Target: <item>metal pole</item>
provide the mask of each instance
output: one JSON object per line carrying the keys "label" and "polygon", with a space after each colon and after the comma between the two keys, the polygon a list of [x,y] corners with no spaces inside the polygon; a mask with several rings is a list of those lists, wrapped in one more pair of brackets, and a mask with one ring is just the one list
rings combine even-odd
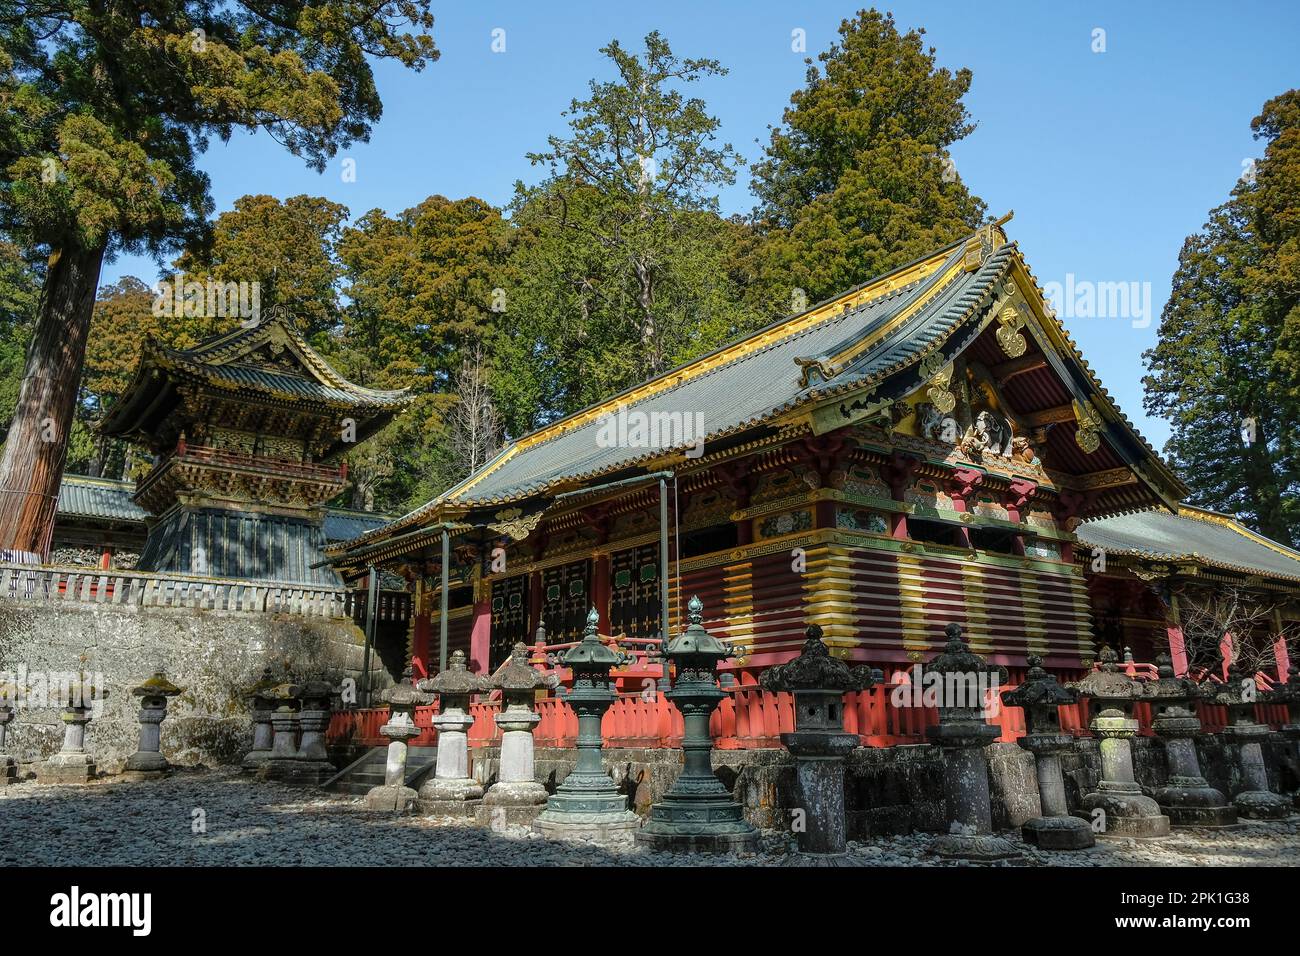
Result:
{"label": "metal pole", "polygon": [[669,638],[669,601],[668,510],[666,481],[662,476],[659,481],[660,517],[660,566],[661,588],[661,656],[663,660],[663,691],[669,690],[671,685],[670,670],[670,663],[666,655]]}
{"label": "metal pole", "polygon": [[362,699],[366,707],[370,705],[370,661],[377,615],[378,579],[375,565],[369,564],[368,569],[367,599],[362,681],[363,690]]}
{"label": "metal pole", "polygon": [[449,552],[450,532],[444,527],[441,537],[441,582],[440,605],[440,631],[439,674],[447,670],[448,646],[448,611],[449,589]]}

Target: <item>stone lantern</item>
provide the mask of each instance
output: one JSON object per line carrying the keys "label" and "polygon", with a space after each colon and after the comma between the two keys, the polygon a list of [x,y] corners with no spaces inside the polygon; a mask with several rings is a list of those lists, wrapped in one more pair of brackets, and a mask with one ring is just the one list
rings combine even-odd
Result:
{"label": "stone lantern", "polygon": [[1100,832],[1107,836],[1153,839],[1168,836],[1170,823],[1155,800],[1143,794],[1135,779],[1130,741],[1139,731],[1139,722],[1132,717],[1134,703],[1143,697],[1142,685],[1121,672],[1115,651],[1106,645],[1099,653],[1100,668],[1070,686],[1089,699],[1093,717],[1089,726],[1093,734],[1100,738],[1101,774],[1098,790],[1085,796],[1081,802],[1081,815],[1094,823],[1100,821]]}
{"label": "stone lantern", "polygon": [[8,724],[13,720],[18,700],[18,686],[10,682],[0,682],[0,788],[17,781],[18,772],[18,761],[6,750],[7,730]]}
{"label": "stone lantern", "polygon": [[1267,775],[1261,745],[1271,732],[1269,727],[1254,720],[1257,696],[1254,677],[1234,662],[1229,667],[1226,683],[1214,686],[1212,701],[1228,709],[1230,722],[1221,732],[1225,740],[1236,747],[1241,782],[1233,802],[1239,817],[1262,820],[1277,820],[1289,816],[1292,810],[1292,801],[1269,790]]}
{"label": "stone lantern", "polygon": [[171,772],[170,764],[160,752],[160,737],[161,725],[166,715],[168,698],[179,695],[183,691],[168,680],[163,671],[159,670],[131,691],[133,695],[141,698],[140,723],[140,738],[137,752],[128,757],[123,768],[123,777],[130,780],[141,780],[156,779]]}
{"label": "stone lantern", "polygon": [[86,726],[92,718],[93,702],[108,698],[108,691],[94,686],[84,673],[70,683],[59,686],[58,691],[65,731],[61,750],[39,765],[37,771],[37,780],[42,783],[63,784],[87,783],[95,776],[96,766],[93,757],[86,752]]}
{"label": "stone lantern", "polygon": [[664,654],[677,671],[667,697],[684,717],[683,769],[663,799],[651,807],[649,820],[636,835],[636,842],[654,849],[752,853],[758,849],[758,831],[744,819],[743,810],[712,770],[711,758],[713,742],[709,729],[710,716],[726,694],[718,687],[717,668],[720,662],[739,652],[740,648],[729,648],[711,635],[702,626],[702,601],[693,596],[688,605],[688,627],[671,640]]}
{"label": "stone lantern", "polygon": [[1026,722],[1026,734],[1018,740],[1020,746],[1034,755],[1042,816],[1028,820],[1021,826],[1022,837],[1026,843],[1048,850],[1086,849],[1095,845],[1095,838],[1087,822],[1069,813],[1060,758],[1061,753],[1071,748],[1073,737],[1061,729],[1058,707],[1077,703],[1078,691],[1063,686],[1042,667],[1042,657],[1033,655],[1028,658],[1029,668],[1024,682],[1017,688],[1000,695],[1004,705],[1023,708]]}
{"label": "stone lantern", "polygon": [[985,691],[1001,679],[1002,669],[970,651],[962,636],[961,626],[954,622],[945,626],[946,648],[925,666],[926,677],[933,675],[941,690],[939,702],[939,723],[927,729],[927,736],[942,749],[946,803],[951,831],[934,842],[933,849],[940,857],[987,861],[1016,858],[1022,854],[1014,844],[993,834],[988,764],[984,749],[1000,736],[1000,731],[985,720]]}
{"label": "stone lantern", "polygon": [[529,648],[521,641],[514,645],[510,659],[491,679],[491,686],[502,692],[502,708],[493,719],[503,732],[497,781],[486,792],[476,814],[479,823],[496,827],[499,823],[530,825],[541,812],[548,798],[546,788],[534,779],[535,773],[533,731],[540,718],[534,707],[537,691],[546,688],[545,676],[531,665]]}
{"label": "stone lantern", "polygon": [[323,783],[336,773],[336,769],[329,760],[326,745],[326,733],[330,721],[332,698],[335,692],[331,683],[313,679],[296,686],[295,693],[301,704],[298,719],[301,736],[291,777],[295,783],[314,786]]}
{"label": "stone lantern", "polygon": [[844,858],[847,842],[844,800],[844,759],[860,742],[857,734],[843,732],[843,696],[846,692],[866,689],[875,682],[871,671],[863,666],[851,669],[842,661],[830,656],[820,625],[808,626],[805,643],[798,657],[764,671],[759,681],[765,690],[793,693],[795,708],[795,732],[780,735],[782,743],[796,759],[796,776],[800,803],[806,817],[802,831],[797,834],[801,857],[797,862],[833,863]]}
{"label": "stone lantern", "polygon": [[438,695],[439,711],[431,720],[438,734],[434,777],[425,780],[418,792],[418,807],[423,812],[452,816],[473,816],[483,796],[483,786],[469,775],[467,732],[474,722],[469,710],[471,695],[489,690],[489,683],[485,678],[468,671],[464,651],[456,650],[451,654],[447,669],[418,683],[419,690]]}
{"label": "stone lantern", "polygon": [[1201,723],[1196,710],[1196,701],[1207,696],[1201,685],[1186,677],[1175,677],[1169,654],[1163,653],[1157,657],[1158,679],[1144,685],[1145,696],[1152,706],[1154,732],[1162,740],[1166,754],[1169,774],[1166,785],[1155,791],[1154,798],[1173,826],[1228,827],[1237,825],[1237,814],[1218,790],[1210,786],[1202,774],[1194,740],[1201,731]]}
{"label": "stone lantern", "polygon": [[641,819],[628,809],[626,796],[618,791],[602,762],[603,740],[601,729],[603,715],[613,704],[615,696],[611,669],[628,661],[628,656],[601,643],[598,634],[599,612],[593,607],[589,613],[582,641],[565,653],[561,662],[573,673],[573,687],[566,699],[578,716],[577,759],[575,767],[547,802],[546,808],[534,823],[534,829],[543,836],[599,842],[631,843]]}
{"label": "stone lantern", "polygon": [[432,695],[422,692],[415,686],[412,668],[409,664],[403,675],[403,681],[383,692],[383,699],[389,704],[390,716],[379,732],[390,740],[387,752],[384,784],[372,788],[364,798],[366,807],[373,810],[406,813],[413,809],[417,800],[417,791],[405,785],[409,741],[423,732],[414,724],[415,707],[432,702]]}
{"label": "stone lantern", "polygon": [[286,780],[292,777],[297,765],[297,739],[300,702],[297,696],[298,686],[286,681],[261,690],[262,697],[272,708],[270,719],[273,735],[270,753],[260,764],[258,775],[264,779]]}
{"label": "stone lantern", "polygon": [[[1295,774],[1300,775],[1300,670],[1295,663],[1291,663],[1288,670],[1288,678],[1285,684],[1278,683],[1268,694],[1268,702],[1286,705],[1288,712],[1288,721],[1281,729],[1282,734],[1291,742],[1293,766]],[[1300,787],[1293,796],[1293,805],[1300,809]]]}
{"label": "stone lantern", "polygon": [[272,715],[276,704],[266,693],[281,683],[273,675],[271,667],[267,666],[263,670],[258,680],[245,691],[245,696],[250,700],[253,726],[253,741],[251,750],[246,754],[241,764],[241,769],[245,772],[255,772],[270,758],[273,738]]}

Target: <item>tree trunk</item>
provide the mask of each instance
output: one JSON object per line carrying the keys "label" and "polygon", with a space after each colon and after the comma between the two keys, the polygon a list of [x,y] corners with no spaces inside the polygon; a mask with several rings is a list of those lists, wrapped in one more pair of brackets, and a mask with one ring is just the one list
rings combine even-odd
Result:
{"label": "tree trunk", "polygon": [[46,559],[82,372],[87,338],[104,251],[103,245],[94,249],[70,248],[53,252],[42,291],[36,326],[28,351],[16,409],[0,462],[0,551],[20,551]]}

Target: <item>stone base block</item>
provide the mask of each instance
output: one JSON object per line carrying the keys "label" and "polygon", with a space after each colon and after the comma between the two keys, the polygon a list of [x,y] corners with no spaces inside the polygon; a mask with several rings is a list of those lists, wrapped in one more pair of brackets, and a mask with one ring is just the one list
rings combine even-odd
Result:
{"label": "stone base block", "polygon": [[1206,785],[1191,787],[1165,787],[1155,791],[1155,798],[1162,812],[1169,817],[1172,826],[1221,828],[1238,826],[1237,812],[1227,805],[1225,797],[1217,790]]}
{"label": "stone base block", "polygon": [[476,802],[475,820],[478,825],[494,829],[498,829],[508,826],[532,826],[536,819],[544,811],[544,804],[522,805],[489,804],[486,799]]}
{"label": "stone base block", "polygon": [[1237,795],[1232,802],[1240,818],[1255,820],[1279,820],[1287,818],[1294,812],[1292,801],[1281,795],[1266,791],[1248,791]]}
{"label": "stone base block", "polygon": [[415,809],[417,801],[417,794],[414,789],[399,785],[381,785],[370,790],[364,797],[364,804],[368,810],[383,812],[410,813]]}
{"label": "stone base block", "polygon": [[1045,850],[1070,850],[1091,848],[1095,845],[1095,837],[1089,824],[1083,820],[1072,816],[1034,818],[1026,821],[1021,827],[1023,842]]}
{"label": "stone base block", "polygon": [[90,782],[96,775],[96,766],[92,757],[84,753],[57,753],[37,766],[37,782],[45,784],[82,784]]}
{"label": "stone base block", "polygon": [[475,811],[478,824],[495,828],[504,825],[519,825],[530,826],[543,811],[549,796],[544,786],[534,781],[497,782],[487,790],[480,805]]}
{"label": "stone base block", "polygon": [[150,752],[138,751],[127,758],[123,768],[125,776],[126,772],[157,775],[170,771],[170,764],[162,754],[157,752]]}
{"label": "stone base block", "polygon": [[751,855],[758,851],[759,833],[752,829],[747,832],[699,833],[694,834],[651,830],[648,825],[635,833],[635,843],[655,851],[684,852],[708,854],[726,854]]}
{"label": "stone base block", "polygon": [[1167,837],[1170,832],[1170,819],[1164,815],[1156,801],[1138,791],[1104,789],[1087,795],[1082,802],[1082,809],[1075,814],[1090,825],[1095,817],[1095,811],[1099,809],[1104,813],[1104,829],[1096,832],[1098,836],[1116,838],[1153,839]]}
{"label": "stone base block", "polygon": [[482,785],[470,778],[431,778],[425,780],[418,790],[418,795],[422,808],[424,804],[461,803],[480,800],[485,792]]}
{"label": "stone base block", "polygon": [[990,862],[1019,859],[1023,857],[1022,851],[1008,840],[989,834],[948,834],[935,840],[931,847],[932,852],[944,859],[961,859],[977,862]]}
{"label": "stone base block", "polygon": [[418,796],[417,803],[417,809],[419,813],[429,816],[471,820],[477,820],[477,812],[482,803],[481,798],[468,800],[428,800]]}
{"label": "stone base block", "polygon": [[791,867],[833,868],[840,867],[853,867],[857,866],[846,853],[810,853],[799,851],[789,854],[781,865]]}
{"label": "stone base block", "polygon": [[122,781],[131,782],[143,782],[161,780],[171,775],[172,771],[170,767],[168,769],[162,770],[123,770],[119,777]]}
{"label": "stone base block", "polygon": [[534,831],[548,839],[606,844],[631,844],[643,822],[635,813],[626,810],[612,813],[561,813],[545,809],[533,824]]}
{"label": "stone base block", "polygon": [[256,772],[265,765],[270,758],[270,750],[265,750],[259,751],[255,750],[247,753],[241,762],[240,768],[243,773],[252,773]]}
{"label": "stone base block", "polygon": [[1230,806],[1203,807],[1166,805],[1162,803],[1161,807],[1173,827],[1189,827],[1227,829],[1240,828],[1237,810]]}

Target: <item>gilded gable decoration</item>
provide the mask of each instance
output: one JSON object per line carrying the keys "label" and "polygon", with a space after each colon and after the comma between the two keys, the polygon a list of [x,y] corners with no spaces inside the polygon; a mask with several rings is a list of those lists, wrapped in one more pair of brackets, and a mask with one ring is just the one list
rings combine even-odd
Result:
{"label": "gilded gable decoration", "polygon": [[1071,403],[1077,425],[1077,429],[1074,436],[1077,445],[1085,452],[1090,454],[1096,451],[1100,445],[1101,430],[1103,426],[1102,419],[1090,401],[1083,403],[1076,399]]}
{"label": "gilded gable decoration", "polygon": [[945,366],[943,356],[935,351],[920,362],[919,369],[922,380],[930,383],[926,394],[930,402],[941,414],[950,414],[958,404],[956,396],[950,389],[952,374],[952,365]]}

